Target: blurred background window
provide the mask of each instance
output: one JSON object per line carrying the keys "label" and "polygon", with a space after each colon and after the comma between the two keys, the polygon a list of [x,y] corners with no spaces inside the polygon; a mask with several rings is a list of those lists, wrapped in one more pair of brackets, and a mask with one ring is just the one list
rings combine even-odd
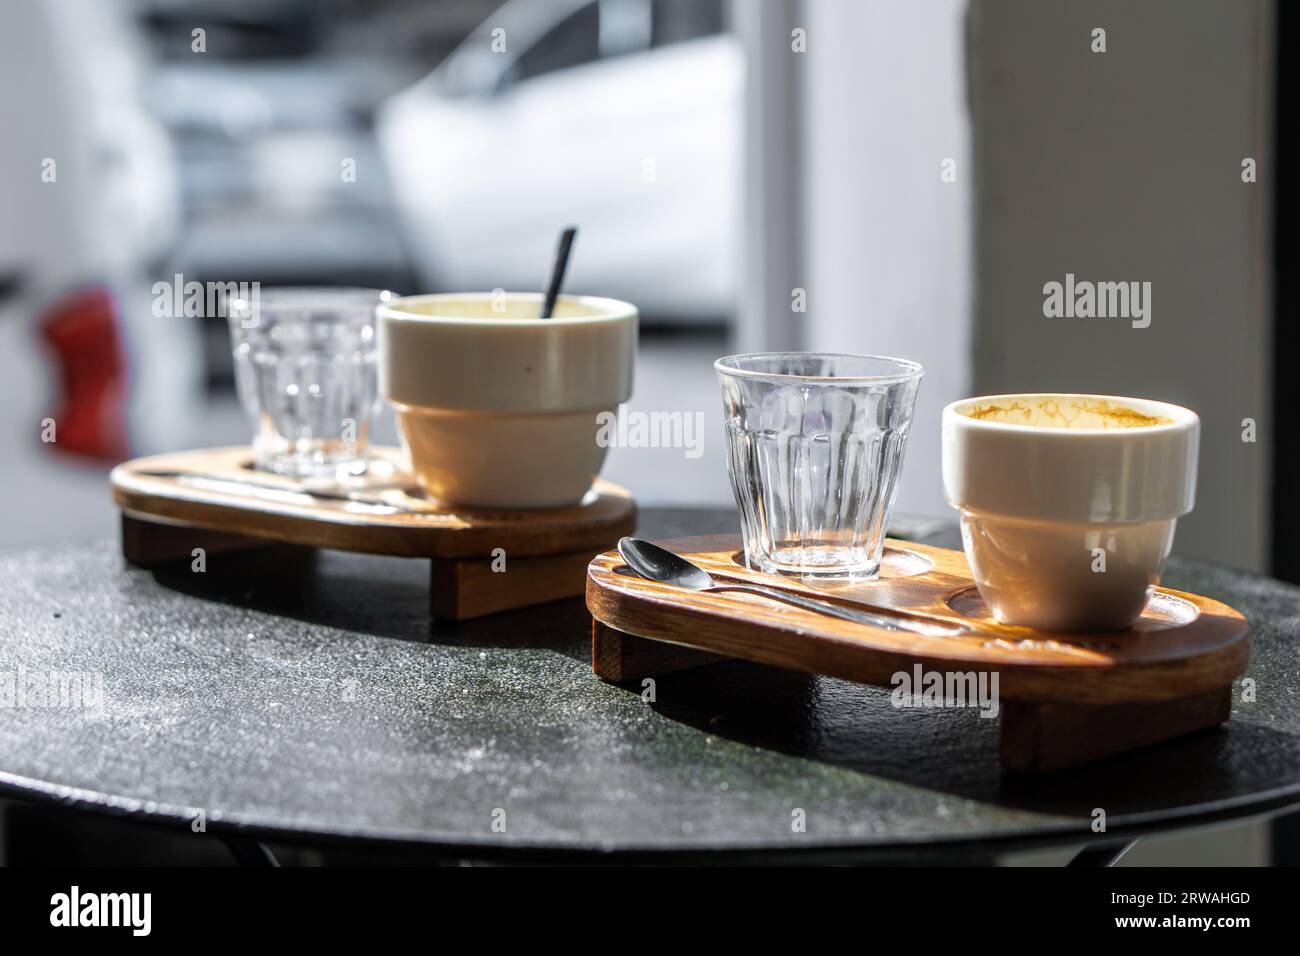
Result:
{"label": "blurred background window", "polygon": [[509,76],[511,81],[525,80],[596,61],[601,54],[602,20],[600,4],[594,2],[586,4],[560,21],[520,55]]}
{"label": "blurred background window", "polygon": [[724,14],[722,0],[653,0],[653,17],[651,27],[651,45],[657,47],[707,36],[722,32],[724,28]]}

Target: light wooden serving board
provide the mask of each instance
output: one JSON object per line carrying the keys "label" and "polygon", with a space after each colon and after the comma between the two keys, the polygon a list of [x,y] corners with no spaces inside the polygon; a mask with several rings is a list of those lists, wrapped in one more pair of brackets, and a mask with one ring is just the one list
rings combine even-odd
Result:
{"label": "light wooden serving board", "polygon": [[[628,491],[599,479],[583,503],[571,507],[512,511],[452,509],[424,497],[408,473],[400,449],[371,447],[372,476],[345,489],[252,470],[250,449],[244,446],[190,451],[136,459],[117,466],[109,476],[114,499],[122,512],[123,555],[134,564],[147,565],[189,556],[196,546],[218,554],[272,542],[370,553],[431,559],[431,606],[434,616],[461,619],[580,595],[590,557],[634,531],[636,506]],[[506,574],[493,572],[493,558],[504,553]],[[325,497],[349,490],[354,498]]]}
{"label": "light wooden serving board", "polygon": [[710,536],[659,542],[706,568],[715,577],[763,584],[846,604],[886,609],[967,624],[971,632],[956,637],[935,637],[856,624],[741,592],[692,592],[639,578],[614,551],[597,556],[588,569],[587,602],[593,617],[593,670],[604,679],[620,683],[715,661],[737,658],[890,688],[901,671],[997,673],[1002,723],[1002,761],[1007,770],[1038,771],[1057,768],[1218,724],[1230,716],[1232,680],[1246,669],[1249,625],[1240,613],[1213,599],[1160,588],[1139,622],[1126,632],[1079,635],[1050,633],[1000,624],[990,616],[975,587],[962,552],[897,541],[888,542],[881,573],[876,580],[823,582],[758,573],[744,566],[738,536]]}

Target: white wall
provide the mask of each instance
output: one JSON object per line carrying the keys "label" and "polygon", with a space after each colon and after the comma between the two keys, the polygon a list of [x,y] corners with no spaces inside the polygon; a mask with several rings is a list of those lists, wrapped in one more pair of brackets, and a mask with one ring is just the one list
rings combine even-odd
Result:
{"label": "white wall", "polygon": [[[800,26],[807,30],[807,52],[803,56],[800,182],[804,238],[802,262],[808,309],[803,324],[802,347],[818,350],[862,352],[901,356],[922,362],[926,371],[911,432],[897,508],[910,513],[946,515],[940,480],[940,412],[944,404],[969,394],[970,262],[970,193],[972,185],[962,66],[963,0],[912,3],[905,0],[804,0]],[[956,182],[942,181],[944,160],[953,159]]]}
{"label": "white wall", "polygon": [[[751,66],[770,81],[751,83],[745,231],[749,252],[741,271],[740,344],[886,353],[917,359],[927,367],[908,452],[899,510],[946,515],[939,480],[939,410],[948,401],[971,394],[1021,390],[1077,390],[1160,397],[1192,406],[1204,420],[1198,506],[1180,525],[1175,551],[1257,569],[1266,565],[1269,532],[1270,400],[1273,7],[1269,0],[1096,0],[1082,5],[1032,0],[974,0],[967,25],[963,0],[784,0],[771,4],[734,0]],[[1139,330],[1122,321],[1052,320],[1043,317],[1043,285],[1071,273],[1098,281],[1151,281],[1153,325]],[[792,286],[807,289],[807,315],[788,314]],[[791,29],[807,31],[807,53],[789,51]],[[1242,158],[1257,159],[1257,183],[1241,182]],[[795,86],[795,98],[775,96],[768,88],[778,78]],[[1107,52],[1092,53],[1092,29],[1106,28]],[[1257,443],[1241,442],[1243,418],[1257,422]],[[957,182],[940,180],[943,159],[955,159]],[[754,237],[773,230],[798,237],[796,244]],[[762,9],[763,29],[745,28],[745,15]],[[774,334],[784,315],[794,334]]]}
{"label": "white wall", "polygon": [[[978,391],[1069,390],[1147,396],[1189,405],[1203,418],[1197,509],[1179,524],[1174,551],[1254,569],[1266,568],[1269,524],[1271,406],[1270,303],[1272,170],[1273,4],[1267,0],[1093,0],[1086,4],[1041,3],[1034,0],[974,0],[971,10],[971,91],[978,202],[978,300],[975,386]],[[1126,321],[1044,318],[1042,286],[1069,273],[1094,281],[1151,281],[1151,326],[1139,330]],[[1250,416],[1258,422],[1258,442],[1243,444],[1241,420]],[[1258,182],[1242,183],[1242,158],[1258,160]],[[1106,29],[1106,53],[1091,52],[1094,28]]]}

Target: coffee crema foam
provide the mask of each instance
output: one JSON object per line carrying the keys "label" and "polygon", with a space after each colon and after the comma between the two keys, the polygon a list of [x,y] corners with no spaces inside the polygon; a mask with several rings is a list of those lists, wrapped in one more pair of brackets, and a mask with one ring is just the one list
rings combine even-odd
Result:
{"label": "coffee crema foam", "polygon": [[1003,402],[974,405],[960,412],[967,417],[981,421],[1035,427],[1049,427],[1083,429],[1138,428],[1172,424],[1173,420],[1167,417],[1144,414],[1132,408],[1102,399],[1061,400],[1055,397],[1045,397],[1037,400],[1023,398]]}

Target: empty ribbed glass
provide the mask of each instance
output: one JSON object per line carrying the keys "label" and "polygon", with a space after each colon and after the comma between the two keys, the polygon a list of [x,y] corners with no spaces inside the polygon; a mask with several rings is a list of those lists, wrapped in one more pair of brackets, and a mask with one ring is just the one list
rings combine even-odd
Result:
{"label": "empty ribbed glass", "polygon": [[261,289],[256,298],[234,302],[229,315],[238,392],[256,430],[253,441],[255,464],[261,469],[299,477],[340,478],[365,472],[370,424],[378,399],[374,313],[379,304],[393,297],[390,293],[370,289],[321,287]]}
{"label": "empty ribbed glass", "polygon": [[922,371],[918,363],[880,356],[789,352],[729,356],[714,363],[722,385],[729,474],[740,514],[748,565],[772,574],[874,576],[878,571]]}

